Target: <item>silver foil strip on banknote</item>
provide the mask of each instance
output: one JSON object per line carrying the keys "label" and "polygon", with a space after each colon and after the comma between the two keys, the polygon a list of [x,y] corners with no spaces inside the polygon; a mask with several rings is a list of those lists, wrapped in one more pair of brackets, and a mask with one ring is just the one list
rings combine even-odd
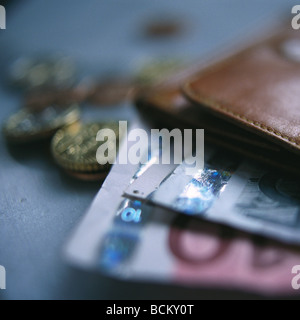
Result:
{"label": "silver foil strip on banknote", "polygon": [[[161,181],[159,188],[144,190],[145,179],[141,177],[128,187],[125,192],[126,196],[170,209],[177,212],[224,224],[246,231],[273,238],[287,243],[300,244],[300,181],[296,178],[277,172],[269,171],[258,164],[235,158],[212,147],[207,147],[205,168],[193,176],[186,175],[186,167],[184,163],[176,168],[172,174]],[[160,171],[159,164],[155,170]]]}

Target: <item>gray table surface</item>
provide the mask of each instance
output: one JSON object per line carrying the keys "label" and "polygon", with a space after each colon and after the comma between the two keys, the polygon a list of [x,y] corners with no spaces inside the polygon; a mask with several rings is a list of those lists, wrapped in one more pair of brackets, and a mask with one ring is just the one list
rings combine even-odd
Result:
{"label": "gray table surface", "polygon": [[[193,0],[118,0],[108,1],[90,0],[86,1],[72,0],[29,0],[13,2],[7,6],[7,30],[0,30],[0,123],[22,105],[22,95],[7,86],[7,72],[10,64],[18,57],[50,52],[59,52],[71,56],[78,64],[81,76],[89,74],[103,76],[108,74],[131,75],[147,61],[164,57],[180,58],[188,61],[207,56],[225,46],[243,39],[250,33],[255,33],[270,21],[280,16],[288,18],[292,7],[297,1],[279,0],[211,0],[207,1]],[[58,170],[51,159],[47,145],[31,146],[9,147],[0,134],[0,265],[5,266],[7,273],[7,289],[0,291],[0,299],[190,299],[213,298],[253,298],[257,296],[246,293],[209,290],[209,288],[191,289],[177,286],[146,283],[123,282],[72,268],[63,259],[61,249],[71,231],[80,220],[100,187],[100,183],[85,183],[71,179]],[[184,26],[184,33],[166,40],[144,38],[143,31],[144,23],[160,17],[178,18]],[[97,117],[102,118],[129,119],[135,112],[131,105],[103,110],[97,109]]]}

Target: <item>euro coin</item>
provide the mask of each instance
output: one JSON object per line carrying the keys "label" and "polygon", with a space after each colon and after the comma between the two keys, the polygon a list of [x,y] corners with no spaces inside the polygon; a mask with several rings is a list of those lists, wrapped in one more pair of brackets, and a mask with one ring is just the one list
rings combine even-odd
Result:
{"label": "euro coin", "polygon": [[33,57],[24,57],[20,58],[12,65],[10,73],[10,80],[14,86],[24,90],[32,90],[37,88],[50,87],[69,87],[74,83],[76,76],[76,67],[72,60],[69,57],[53,55],[55,56]]}
{"label": "euro coin", "polygon": [[[75,126],[66,127],[58,131],[53,138],[51,145],[52,154],[56,163],[66,170],[85,173],[90,172],[99,172],[108,171],[115,158],[114,157],[117,151],[117,147],[120,137],[118,122],[104,122],[102,123],[94,123],[82,124]],[[116,140],[113,142],[108,140],[107,142],[108,149],[106,154],[107,158],[103,159],[100,159],[102,164],[99,163],[96,155],[98,148],[105,142],[101,141],[97,141],[97,135],[100,129],[111,129],[114,133]]]}
{"label": "euro coin", "polygon": [[19,143],[36,141],[51,137],[56,131],[64,126],[69,125],[79,120],[80,116],[80,110],[78,105],[73,104],[71,105],[52,105],[38,110],[22,109],[13,115],[4,123],[3,132],[7,140],[11,142]]}

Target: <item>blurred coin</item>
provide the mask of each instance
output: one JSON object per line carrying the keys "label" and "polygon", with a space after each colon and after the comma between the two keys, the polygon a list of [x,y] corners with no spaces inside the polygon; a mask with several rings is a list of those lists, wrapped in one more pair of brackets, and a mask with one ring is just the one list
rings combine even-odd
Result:
{"label": "blurred coin", "polygon": [[182,31],[182,26],[180,22],[176,20],[167,20],[163,21],[153,21],[147,24],[145,28],[145,32],[148,37],[152,37],[154,38],[172,36],[178,34]]}
{"label": "blurred coin", "polygon": [[106,81],[100,82],[94,85],[90,91],[90,93],[87,98],[87,102],[95,105],[108,106],[115,105],[123,102],[129,99],[133,89],[133,85],[131,81],[121,80],[122,79],[112,80],[111,79]]}
{"label": "blurred coin", "polygon": [[178,59],[162,59],[147,63],[139,70],[135,78],[135,84],[140,86],[149,85],[153,85],[158,83],[162,81],[173,73],[181,69],[184,65],[182,61]]}
{"label": "blurred coin", "polygon": [[50,105],[56,104],[61,105],[65,105],[73,103],[79,103],[86,99],[86,91],[82,90],[79,86],[75,88],[63,89],[42,89],[29,92],[25,98],[25,107],[31,110],[38,110]]}
{"label": "blurred coin", "polygon": [[23,109],[10,117],[5,123],[3,127],[3,131],[8,141],[18,143],[35,141],[51,137],[56,131],[62,127],[73,123],[79,120],[80,116],[80,111],[78,105],[74,104],[70,105],[53,105],[37,110],[33,110]]}
{"label": "blurred coin", "polygon": [[[56,163],[65,169],[70,171],[74,171],[83,173],[92,172],[101,172],[109,170],[111,164],[107,163],[102,165],[97,162],[96,154],[98,149],[104,142],[97,141],[96,139],[98,131],[102,129],[109,129],[113,130],[116,136],[117,143],[113,145],[109,145],[110,150],[115,151],[110,154],[117,153],[117,146],[120,135],[118,122],[104,122],[102,123],[91,123],[67,127],[59,130],[53,138],[51,146],[52,153]],[[111,162],[115,161],[111,158]]]}
{"label": "blurred coin", "polygon": [[25,90],[30,90],[43,87],[68,87],[74,83],[76,75],[76,68],[74,63],[69,57],[53,56],[47,56],[43,57],[37,58],[24,57],[17,60],[13,65],[10,71],[10,79],[13,85]]}

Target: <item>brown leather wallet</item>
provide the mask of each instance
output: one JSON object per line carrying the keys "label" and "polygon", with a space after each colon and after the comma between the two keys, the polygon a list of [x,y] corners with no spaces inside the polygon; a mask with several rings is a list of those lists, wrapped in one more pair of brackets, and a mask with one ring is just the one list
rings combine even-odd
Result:
{"label": "brown leather wallet", "polygon": [[205,139],[237,152],[291,172],[300,173],[299,159],[300,151],[300,33],[292,30],[285,30],[279,34],[268,36],[236,53],[207,67],[202,67],[191,75],[185,76],[176,76],[159,85],[146,93],[140,93],[136,99],[136,105],[143,112],[161,122],[164,126],[185,128],[189,127],[205,129]]}

